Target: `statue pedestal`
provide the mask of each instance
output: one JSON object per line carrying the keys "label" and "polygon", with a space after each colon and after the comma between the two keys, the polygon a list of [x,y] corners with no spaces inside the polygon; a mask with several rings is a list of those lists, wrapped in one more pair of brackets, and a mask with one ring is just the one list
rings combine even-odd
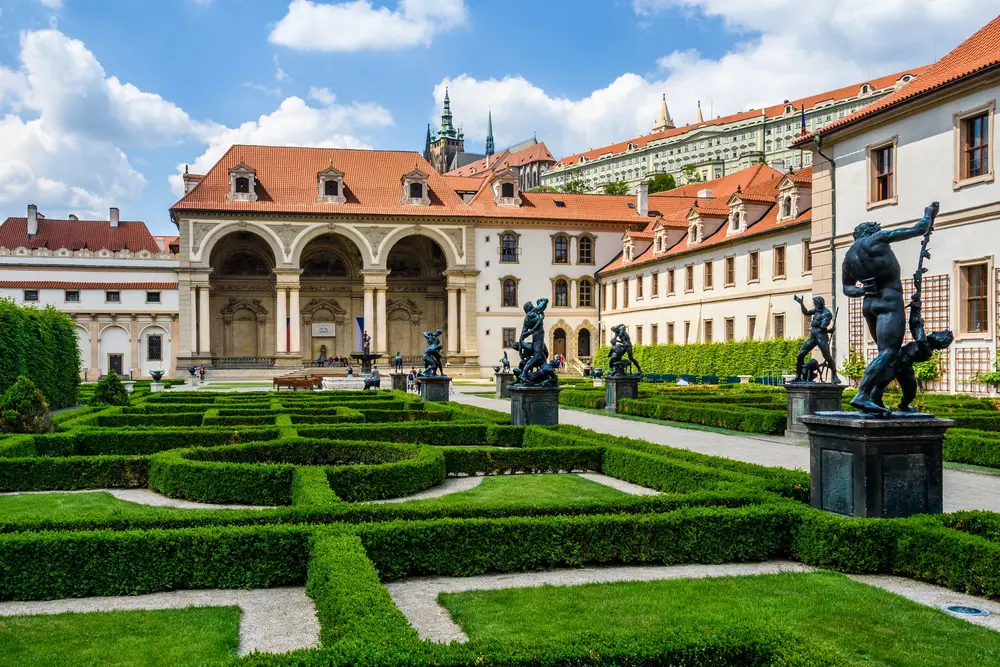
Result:
{"label": "statue pedestal", "polygon": [[150,393],[158,393],[164,391],[164,384],[161,382],[154,382],[156,381],[150,383]]}
{"label": "statue pedestal", "polygon": [[784,384],[787,394],[787,419],[785,435],[788,439],[803,443],[808,442],[808,428],[799,421],[799,417],[816,414],[818,412],[836,412],[841,410],[842,394],[847,385],[813,382],[788,382]]}
{"label": "statue pedestal", "polygon": [[495,397],[496,399],[507,398],[511,398],[510,386],[513,381],[514,377],[512,372],[495,372],[496,392]]}
{"label": "statue pedestal", "polygon": [[810,448],[810,486],[812,507],[838,514],[856,517],[906,517],[914,514],[942,512],[942,444],[945,431],[955,423],[951,420],[938,419],[929,415],[898,413],[889,418],[865,417],[853,412],[826,412],[800,418],[808,429]]}
{"label": "statue pedestal", "polygon": [[593,381],[593,386],[596,388],[601,388],[606,386],[604,378],[594,378]]}
{"label": "statue pedestal", "polygon": [[510,387],[510,393],[512,402],[511,417],[511,424],[517,426],[538,425],[543,426],[556,425],[560,422],[558,416],[559,410],[558,397],[561,390],[560,386],[542,387],[519,386],[513,383]]}
{"label": "statue pedestal", "polygon": [[420,384],[420,396],[422,401],[427,402],[449,402],[449,386],[452,378],[442,375],[437,376],[422,376],[419,378]]}
{"label": "statue pedestal", "polygon": [[606,388],[606,405],[605,410],[612,413],[617,413],[620,399],[633,399],[638,398],[638,385],[640,380],[640,376],[624,375],[622,376],[609,376],[605,378]]}
{"label": "statue pedestal", "polygon": [[392,381],[392,389],[405,392],[407,391],[407,373],[394,372],[390,374]]}

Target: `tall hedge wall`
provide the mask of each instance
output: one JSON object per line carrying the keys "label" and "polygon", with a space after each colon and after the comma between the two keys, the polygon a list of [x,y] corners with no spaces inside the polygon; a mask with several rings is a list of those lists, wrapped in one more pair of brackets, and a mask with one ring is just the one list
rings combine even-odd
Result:
{"label": "tall hedge wall", "polygon": [[77,404],[77,390],[80,380],[80,358],[77,335],[69,317],[50,307],[43,309],[19,306],[11,300],[0,299],[0,395],[16,381],[19,375],[27,375],[43,393],[51,409],[57,409]]}
{"label": "tall hedge wall", "polygon": [[[667,373],[700,375],[717,375],[721,377],[744,375],[756,376],[771,370],[794,370],[798,351],[804,339],[793,339],[692,344],[638,345],[634,346],[634,356],[646,373]],[[594,362],[595,367],[608,368],[609,346],[603,346],[598,349]]]}

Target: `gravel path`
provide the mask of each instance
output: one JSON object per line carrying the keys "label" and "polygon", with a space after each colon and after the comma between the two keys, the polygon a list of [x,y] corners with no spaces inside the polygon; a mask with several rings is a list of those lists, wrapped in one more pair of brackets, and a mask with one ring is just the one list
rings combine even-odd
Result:
{"label": "gravel path", "polygon": [[469,490],[478,486],[483,480],[484,476],[471,476],[456,478],[447,478],[441,483],[428,489],[403,497],[367,501],[372,504],[388,504],[430,499]]}
{"label": "gravel path", "polygon": [[[757,464],[803,470],[809,470],[809,447],[792,443],[783,438],[753,435],[734,436],[708,431],[681,428],[560,408],[559,413],[560,423],[576,425],[602,433],[646,440],[654,443]],[[1000,512],[1000,476],[945,468],[943,474],[945,512],[976,509]],[[484,398],[463,393],[464,388],[475,392],[475,387],[458,387],[452,397],[453,401],[510,413],[511,401]]]}
{"label": "gravel path", "polygon": [[617,490],[631,495],[644,496],[654,496],[659,495],[659,491],[628,482],[612,477],[600,474],[586,473],[578,473],[579,477]]}
{"label": "gravel path", "polygon": [[254,651],[277,653],[318,646],[320,629],[314,604],[301,586],[280,588],[245,590],[187,590],[136,596],[79,598],[60,600],[20,602],[0,602],[0,616],[13,616],[55,614],[70,612],[81,613],[138,610],[182,609],[188,607],[238,606],[241,611],[239,635],[239,655],[245,655]]}
{"label": "gravel path", "polygon": [[988,611],[989,616],[979,616],[955,615],[972,623],[1000,631],[1000,602],[961,593],[945,588],[905,578],[888,575],[846,575],[855,581],[885,590],[921,604],[940,609],[949,605],[964,605]]}
{"label": "gravel path", "polygon": [[183,509],[206,509],[210,510],[229,509],[252,509],[257,510],[272,509],[272,506],[259,506],[232,504],[233,505],[202,503],[170,498],[148,489],[84,489],[77,490],[36,491],[26,492],[2,492],[0,496],[23,495],[97,493],[107,493],[120,500],[133,503],[150,506]]}

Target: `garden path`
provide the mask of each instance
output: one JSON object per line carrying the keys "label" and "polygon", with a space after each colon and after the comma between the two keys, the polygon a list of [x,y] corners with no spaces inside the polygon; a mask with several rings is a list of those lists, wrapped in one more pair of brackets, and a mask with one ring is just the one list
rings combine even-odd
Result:
{"label": "garden path", "polygon": [[[590,413],[561,407],[559,411],[559,423],[575,425],[606,434],[646,440],[654,443],[756,464],[802,470],[809,470],[809,447],[791,443],[782,438],[748,434],[736,436],[709,431],[689,429]],[[944,511],[975,510],[1000,511],[1000,475],[944,468]],[[484,387],[470,387],[456,386],[452,399],[457,402],[509,413],[511,408],[510,400],[500,400],[471,395],[465,392],[482,392]]]}

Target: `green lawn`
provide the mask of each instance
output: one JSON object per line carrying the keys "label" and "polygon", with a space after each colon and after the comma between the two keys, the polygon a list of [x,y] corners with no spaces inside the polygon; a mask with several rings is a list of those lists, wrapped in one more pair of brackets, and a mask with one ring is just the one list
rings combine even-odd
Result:
{"label": "green lawn", "polygon": [[106,492],[70,493],[53,492],[42,494],[17,494],[0,496],[0,520],[16,521],[29,520],[63,520],[81,518],[138,517],[192,511],[172,508],[159,508],[120,500]]}
{"label": "green lawn", "polygon": [[494,505],[512,502],[527,503],[540,507],[580,500],[614,500],[627,494],[571,474],[550,474],[546,475],[510,475],[485,477],[480,485],[470,490],[447,495],[440,498],[417,501],[409,501],[407,505],[464,505],[469,504]]}
{"label": "green lawn", "polygon": [[838,664],[920,667],[962,667],[1000,664],[1000,634],[888,593],[855,582],[837,573],[821,572],[689,580],[478,591],[441,595],[441,601],[471,639],[507,642],[537,640],[558,642],[585,635],[683,637],[691,641],[728,628],[762,626],[802,638],[820,648],[822,652],[839,658]]}
{"label": "green lawn", "polygon": [[145,667],[192,666],[235,657],[238,646],[240,611],[237,606],[150,611],[128,611],[101,613],[0,617],[0,665],[23,667],[74,667],[106,665]]}

